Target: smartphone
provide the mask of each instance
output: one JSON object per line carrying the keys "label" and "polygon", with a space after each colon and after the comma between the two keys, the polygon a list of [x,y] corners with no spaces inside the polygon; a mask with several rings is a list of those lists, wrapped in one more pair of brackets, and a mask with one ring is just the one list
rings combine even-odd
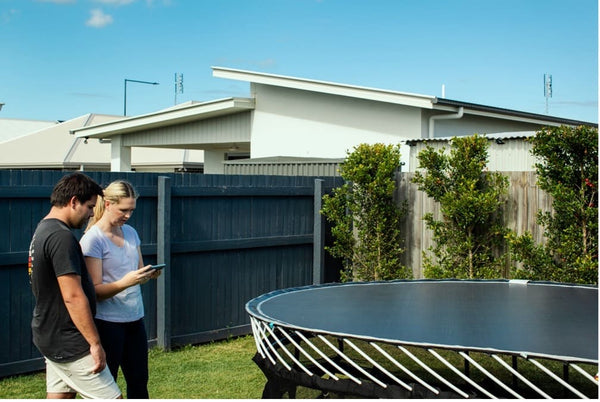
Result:
{"label": "smartphone", "polygon": [[166,264],[155,264],[157,265],[152,265],[148,268],[146,272],[154,269],[155,270],[160,270],[166,267]]}

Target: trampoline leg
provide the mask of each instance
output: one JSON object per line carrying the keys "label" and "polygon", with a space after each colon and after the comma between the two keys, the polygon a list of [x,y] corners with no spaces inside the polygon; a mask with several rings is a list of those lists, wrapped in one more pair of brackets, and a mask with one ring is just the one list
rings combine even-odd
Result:
{"label": "trampoline leg", "polygon": [[[517,356],[512,356],[512,366],[515,371],[518,371],[518,361]],[[517,376],[513,374],[512,379],[512,383],[513,389],[516,389],[518,384],[518,378]]]}
{"label": "trampoline leg", "polygon": [[283,396],[287,391],[289,399],[295,399],[296,395],[296,388],[295,384],[290,383],[286,381],[279,379],[270,378],[265,385],[262,395],[262,399],[282,399]]}
{"label": "trampoline leg", "polygon": [[[569,365],[567,364],[563,364],[563,380],[568,383],[569,381]],[[569,392],[567,388],[565,387],[563,387],[563,396],[565,399],[568,398]]]}
{"label": "trampoline leg", "polygon": [[290,381],[283,379],[270,370],[268,368],[264,358],[263,360],[257,352],[252,360],[256,363],[263,373],[267,380],[262,393],[262,399],[281,399],[287,391],[289,399],[295,399],[296,395],[296,384]]}

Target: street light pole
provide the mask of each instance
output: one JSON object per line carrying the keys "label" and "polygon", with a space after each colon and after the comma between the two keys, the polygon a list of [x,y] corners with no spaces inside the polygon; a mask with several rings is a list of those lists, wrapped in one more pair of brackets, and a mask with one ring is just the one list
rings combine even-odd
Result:
{"label": "street light pole", "polygon": [[126,116],[126,111],[127,105],[126,107],[127,91],[127,83],[130,82],[153,85],[159,85],[159,83],[157,82],[142,81],[138,80],[128,79],[124,79],[124,102],[123,100],[124,105],[124,109],[123,115]]}

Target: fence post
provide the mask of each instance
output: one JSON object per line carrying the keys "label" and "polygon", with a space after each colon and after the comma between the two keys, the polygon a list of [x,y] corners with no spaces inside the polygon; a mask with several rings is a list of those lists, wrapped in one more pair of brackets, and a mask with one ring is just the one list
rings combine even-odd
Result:
{"label": "fence post", "polygon": [[171,211],[171,185],[170,178],[165,176],[158,176],[157,224],[157,262],[167,264],[167,268],[163,270],[162,275],[158,278],[157,285],[157,340],[158,346],[165,350],[171,350],[171,263],[170,265],[171,253],[170,219]]}
{"label": "fence post", "polygon": [[324,231],[323,218],[321,215],[320,211],[322,207],[323,187],[324,180],[320,179],[314,179],[314,202],[313,223],[314,221],[313,230],[313,284],[320,284],[324,282]]}

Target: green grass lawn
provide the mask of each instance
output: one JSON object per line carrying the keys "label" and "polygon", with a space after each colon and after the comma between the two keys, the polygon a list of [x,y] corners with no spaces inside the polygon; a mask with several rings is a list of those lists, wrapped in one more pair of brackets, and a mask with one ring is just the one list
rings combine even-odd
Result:
{"label": "green grass lawn", "polygon": [[[233,340],[214,343],[194,347],[190,346],[165,353],[159,349],[152,349],[149,354],[149,392],[151,398],[199,399],[208,398],[236,399],[241,398],[260,398],[265,382],[264,375],[251,359],[255,352],[255,345],[252,337],[249,336]],[[0,379],[0,399],[24,398],[45,398],[45,372]],[[118,384],[125,395],[126,392],[125,382],[120,374]]]}
{"label": "green grass lawn", "polygon": [[[156,348],[149,352],[149,391],[151,399],[256,399],[261,398],[266,379],[261,371],[252,360],[256,350],[254,339],[250,336],[197,346],[188,346],[168,352],[164,352]],[[45,372],[0,379],[0,399],[45,399]],[[296,397],[300,399],[313,399],[320,396],[321,391],[298,387]],[[540,374],[526,364],[521,364],[528,378],[536,378]],[[597,398],[597,385],[584,384],[589,394]],[[117,381],[126,398],[126,388],[122,373]],[[461,367],[462,362],[454,356],[450,359],[455,366]],[[419,371],[418,367],[408,361],[403,363],[412,370]],[[471,377],[479,383],[481,374],[474,370]],[[556,364],[553,370],[560,374],[562,368],[561,364]],[[589,367],[590,373],[595,374],[597,367]],[[421,350],[413,350],[417,354],[427,354]],[[360,356],[352,356],[356,361],[360,361]],[[563,395],[557,391],[557,396]],[[440,366],[436,369],[444,369]]]}

